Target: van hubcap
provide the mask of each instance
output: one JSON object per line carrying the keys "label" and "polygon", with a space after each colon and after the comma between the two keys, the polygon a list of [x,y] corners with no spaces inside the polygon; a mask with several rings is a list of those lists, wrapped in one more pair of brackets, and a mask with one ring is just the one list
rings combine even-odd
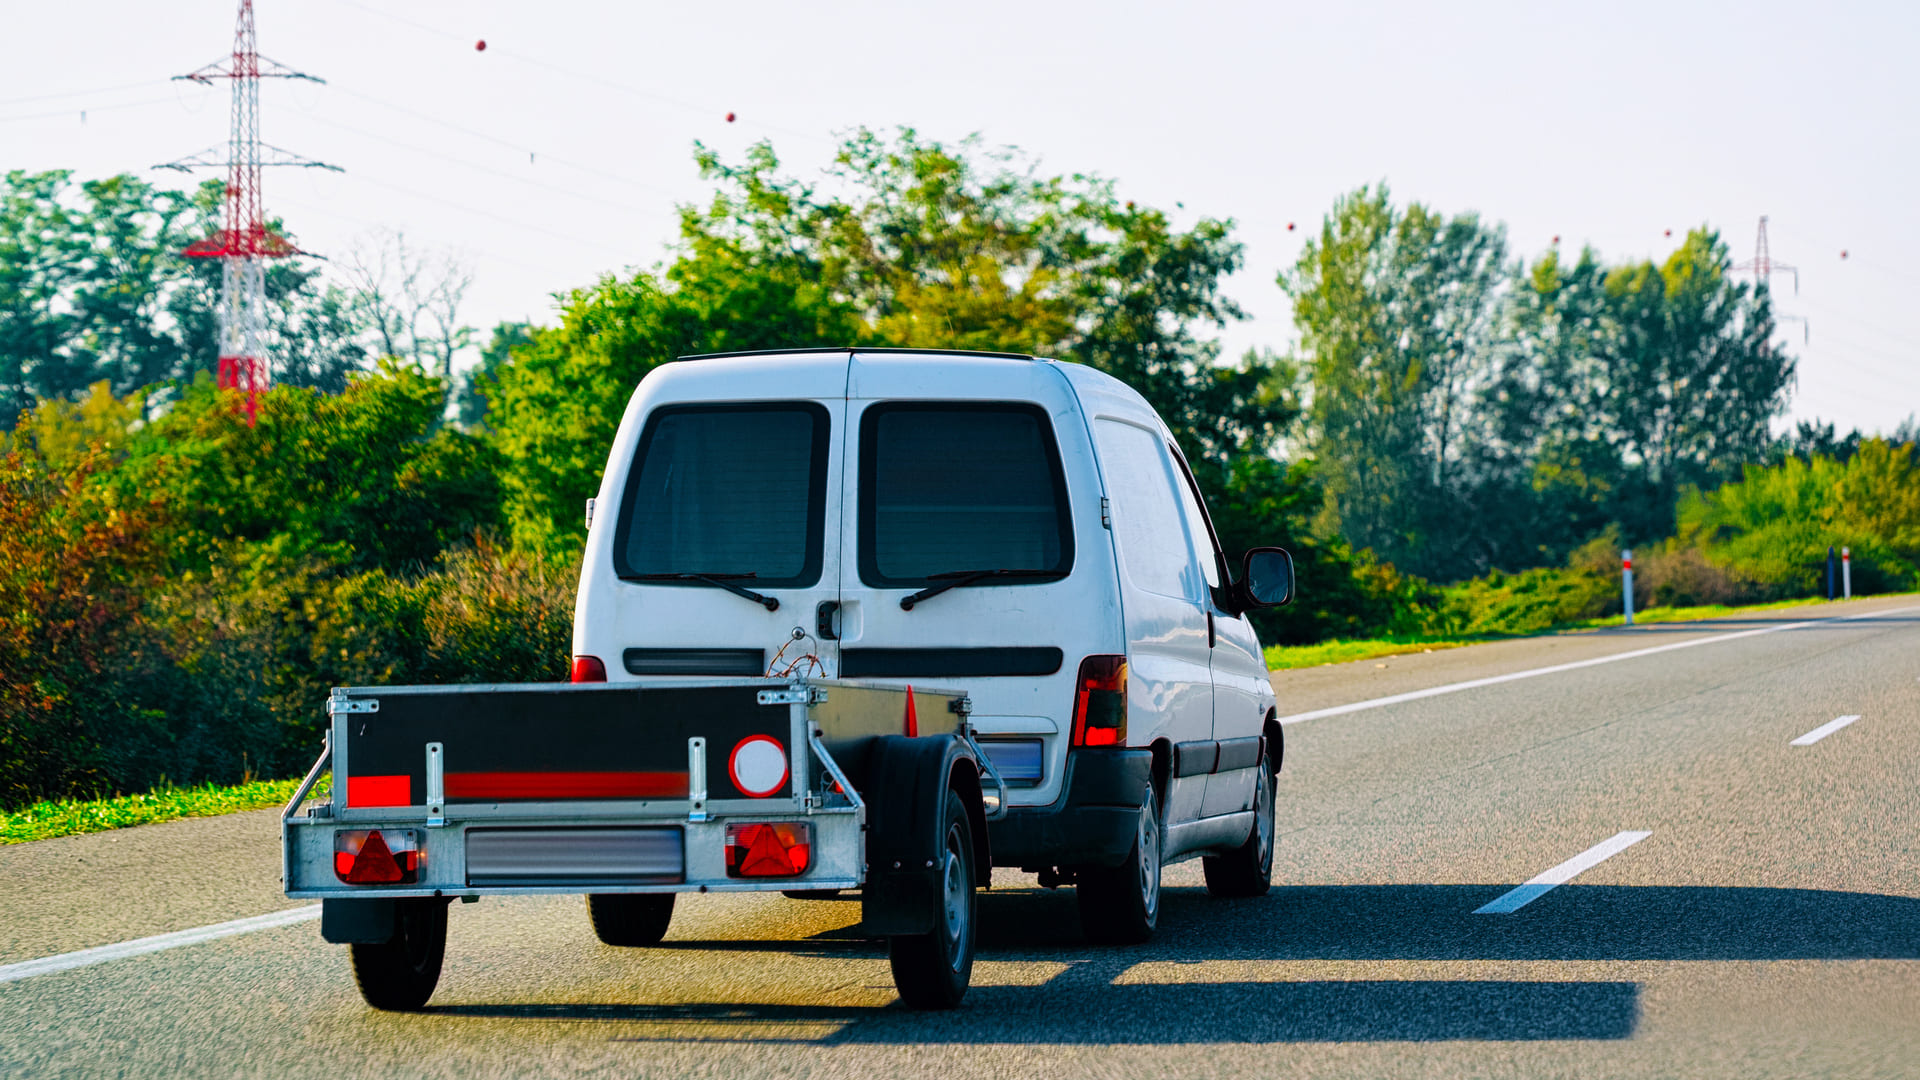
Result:
{"label": "van hubcap", "polygon": [[957,826],[948,833],[943,866],[943,909],[950,964],[958,971],[962,951],[960,945],[964,933],[967,913],[968,884],[964,862],[960,855],[960,839]]}
{"label": "van hubcap", "polygon": [[1156,916],[1160,887],[1160,852],[1157,810],[1151,788],[1141,810],[1138,840],[1141,896],[1145,913],[1150,921]]}

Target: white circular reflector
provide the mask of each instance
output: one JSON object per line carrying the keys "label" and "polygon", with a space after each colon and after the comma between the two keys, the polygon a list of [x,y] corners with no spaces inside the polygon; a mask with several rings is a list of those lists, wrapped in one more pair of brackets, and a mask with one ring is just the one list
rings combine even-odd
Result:
{"label": "white circular reflector", "polygon": [[781,788],[788,778],[789,765],[785,748],[777,739],[766,735],[752,735],[737,743],[730,756],[728,765],[730,777],[736,788],[746,795],[757,798],[771,796]]}

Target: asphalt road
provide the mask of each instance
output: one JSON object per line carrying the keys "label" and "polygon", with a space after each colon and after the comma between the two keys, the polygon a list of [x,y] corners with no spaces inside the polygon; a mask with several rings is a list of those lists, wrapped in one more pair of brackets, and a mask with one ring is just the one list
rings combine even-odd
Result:
{"label": "asphalt road", "polygon": [[[1920,1074],[1920,608],[1910,596],[1701,624],[1540,639],[1278,674],[1283,712],[1299,713],[1689,641],[1703,643],[1289,724],[1274,892],[1260,901],[1213,901],[1194,862],[1169,869],[1160,936],[1138,949],[1091,948],[1079,936],[1071,897],[1004,870],[981,900],[980,958],[966,1005],[950,1015],[912,1014],[895,1005],[883,953],[858,937],[857,904],[760,897],[684,897],[666,944],[650,951],[600,947],[577,898],[489,900],[455,907],[446,971],[429,1012],[397,1016],[367,1010],[352,987],[344,949],[324,945],[310,922],[0,984],[0,1076],[268,1076],[974,1076],[1911,1076]],[[265,812],[0,848],[0,965],[281,909],[273,814]],[[1627,830],[1650,834],[1510,914],[1474,914],[1514,887]],[[1705,638],[1841,615],[1866,615],[1720,641]],[[1847,714],[1861,719],[1805,747],[1791,741]]]}

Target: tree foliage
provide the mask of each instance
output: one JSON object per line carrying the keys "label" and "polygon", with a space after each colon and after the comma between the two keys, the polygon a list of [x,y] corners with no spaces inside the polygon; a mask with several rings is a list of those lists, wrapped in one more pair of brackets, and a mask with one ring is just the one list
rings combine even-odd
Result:
{"label": "tree foliage", "polygon": [[1419,204],[1395,207],[1384,187],[1369,187],[1341,199],[1280,284],[1293,300],[1303,363],[1312,384],[1311,444],[1326,489],[1318,526],[1417,574],[1448,580],[1498,566],[1551,564],[1611,523],[1621,523],[1630,542],[1666,536],[1680,490],[1728,478],[1769,451],[1769,423],[1786,408],[1794,361],[1773,343],[1774,325],[1767,293],[1730,280],[1726,248],[1710,230],[1696,230],[1663,262],[1606,266],[1588,249],[1570,264],[1552,250],[1530,265],[1508,262],[1502,230],[1467,214],[1448,219]]}

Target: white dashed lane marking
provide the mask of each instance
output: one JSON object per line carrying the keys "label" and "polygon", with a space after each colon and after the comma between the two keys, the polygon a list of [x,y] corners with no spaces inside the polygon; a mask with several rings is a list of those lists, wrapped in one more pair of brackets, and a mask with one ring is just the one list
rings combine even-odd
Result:
{"label": "white dashed lane marking", "polygon": [[1608,858],[1649,837],[1651,831],[1624,831],[1529,880],[1476,910],[1474,914],[1507,914],[1515,912],[1552,890]]}

